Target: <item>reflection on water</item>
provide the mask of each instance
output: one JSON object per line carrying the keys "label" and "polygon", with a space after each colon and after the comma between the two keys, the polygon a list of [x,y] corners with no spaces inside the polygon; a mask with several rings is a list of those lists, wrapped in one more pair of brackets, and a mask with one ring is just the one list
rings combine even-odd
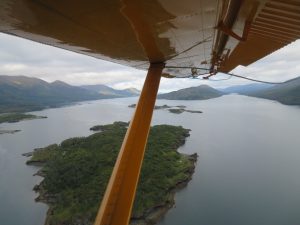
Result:
{"label": "reflection on water", "polygon": [[[203,101],[176,101],[158,100],[157,105],[186,105],[188,109],[201,110],[204,114],[194,114],[185,112],[181,114],[172,114],[165,110],[156,110],[153,119],[153,124],[159,124],[164,123],[181,125],[192,130],[191,135],[180,151],[188,153],[198,152],[199,156],[198,161],[193,179],[188,186],[176,195],[176,204],[159,224],[164,225],[247,225],[260,224],[265,225],[300,224],[299,208],[300,204],[300,175],[299,170],[300,153],[299,149],[300,143],[299,135],[300,131],[300,107],[287,106],[271,101],[234,95],[230,95],[215,99]],[[11,225],[21,224],[26,225],[42,225],[44,220],[47,208],[44,204],[34,202],[35,194],[31,188],[42,179],[33,175],[38,168],[25,165],[26,158],[20,155],[38,147],[43,147],[49,144],[58,143],[69,137],[80,136],[86,136],[90,134],[89,128],[94,125],[111,123],[118,120],[126,121],[130,120],[133,109],[126,106],[135,102],[136,98],[101,100],[68,107],[35,112],[34,114],[48,116],[49,119],[25,121],[13,124],[0,124],[0,129],[22,129],[20,133],[0,135],[0,224]]]}

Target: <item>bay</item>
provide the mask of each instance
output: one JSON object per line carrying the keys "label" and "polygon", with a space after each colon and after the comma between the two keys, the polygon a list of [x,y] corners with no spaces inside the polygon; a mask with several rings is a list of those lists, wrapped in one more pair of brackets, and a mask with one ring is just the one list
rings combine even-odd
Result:
{"label": "bay", "polygon": [[[190,154],[196,152],[199,156],[194,175],[188,186],[177,193],[175,198],[176,204],[159,223],[159,225],[245,225],[256,224],[267,225],[300,224],[300,216],[299,212],[300,204],[300,107],[283,105],[273,101],[236,95],[230,95],[203,101],[179,101],[157,100],[157,105],[167,104],[172,106],[183,105],[192,110],[202,110],[202,114],[185,112],[181,114],[173,114],[165,110],[155,110],[152,124],[166,124],[179,125],[192,130],[186,144],[180,148],[181,152]],[[37,148],[60,142],[66,138],[78,136],[86,136],[92,133],[88,128],[98,124],[107,124],[116,121],[129,121],[134,109],[127,106],[136,102],[137,98],[120,99],[91,101],[67,107],[31,112],[36,115],[47,116],[47,119],[24,121],[12,124],[0,124],[0,129],[6,130],[21,129],[17,134],[0,134],[0,218],[1,224],[10,225],[22,224],[27,225],[42,225],[46,216],[47,206],[34,201],[36,195],[32,190],[33,186],[40,181],[40,177],[32,176],[39,168],[25,165],[27,159],[21,154]]]}

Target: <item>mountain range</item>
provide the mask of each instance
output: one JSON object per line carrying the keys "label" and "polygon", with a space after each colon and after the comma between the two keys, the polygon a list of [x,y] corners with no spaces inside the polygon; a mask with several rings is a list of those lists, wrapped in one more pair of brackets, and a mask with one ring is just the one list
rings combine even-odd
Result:
{"label": "mountain range", "polygon": [[186,88],[171,92],[162,94],[159,94],[157,98],[159,99],[178,100],[204,100],[212,98],[216,98],[221,96],[225,93],[223,93],[207,85],[201,85],[199,86]]}
{"label": "mountain range", "polygon": [[217,90],[209,86],[205,85],[200,85],[200,86],[181,89],[180,90],[158,95],[158,99],[181,100],[201,100],[219,97],[223,95],[235,93],[249,96],[268,99],[277,101],[287,105],[300,105],[300,77],[293,79],[289,80],[281,84],[273,85],[271,84],[257,83],[245,85],[232,86],[227,88],[219,89]]}
{"label": "mountain range", "polygon": [[[22,112],[39,110],[50,107],[56,107],[80,101],[125,97],[136,96],[140,94],[138,90],[133,88],[121,90],[117,90],[102,84],[96,85],[73,86],[61,81],[56,81],[49,83],[41,79],[22,76],[0,76],[0,113],[11,112]],[[256,97],[269,99],[278,101],[284,104],[291,105],[300,105],[300,77],[276,85],[254,84],[234,86],[224,89],[217,90],[207,85],[202,85],[195,87],[186,88],[171,92],[158,95],[158,99],[181,100],[202,100],[219,97],[226,94],[235,93]]]}
{"label": "mountain range", "polygon": [[227,94],[235,93],[243,95],[248,95],[252,93],[254,93],[260,91],[266,90],[266,89],[271,87],[275,85],[263,83],[250,83],[252,84],[241,85],[231,86],[226,88],[218,89],[220,91]]}
{"label": "mountain range", "polygon": [[299,77],[287,81],[280,84],[273,85],[273,84],[258,83],[245,85],[232,86],[227,88],[221,89],[217,89],[227,94],[235,93],[249,96],[268,99],[277,101],[287,105],[300,105],[300,77]]}
{"label": "mountain range", "polygon": [[23,76],[6,76],[0,75],[0,113],[11,112],[19,112],[39,110],[49,107],[56,107],[67,104],[80,101],[112,98],[133,96],[137,95],[134,91],[128,90],[116,90],[104,85],[100,85],[105,88],[112,91],[106,93],[90,89],[89,86],[79,87],[70,85],[61,81],[56,81],[49,83],[41,79]]}
{"label": "mountain range", "polygon": [[117,97],[129,97],[136,96],[140,94],[140,91],[134,88],[129,88],[121,90],[111,88],[111,87],[101,84],[98,84],[94,85],[83,85],[79,87],[86,89],[87,90],[94,91],[100,94],[108,96]]}
{"label": "mountain range", "polygon": [[289,80],[281,84],[278,84],[270,87],[266,89],[261,90],[247,94],[247,95],[255,97],[263,98],[277,101],[287,105],[300,105],[300,77],[297,77],[297,78]]}

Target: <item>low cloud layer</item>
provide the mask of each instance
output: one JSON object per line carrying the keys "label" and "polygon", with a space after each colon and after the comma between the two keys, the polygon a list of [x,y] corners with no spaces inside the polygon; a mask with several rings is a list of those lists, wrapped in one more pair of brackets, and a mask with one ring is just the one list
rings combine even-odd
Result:
{"label": "low cloud layer", "polygon": [[[40,78],[49,82],[57,80],[61,80],[73,85],[92,84],[105,84],[119,89],[133,87],[141,89],[147,71],[142,71],[112,63],[60,49],[37,43],[16,37],[0,33],[0,74],[5,75],[22,75]],[[275,82],[279,82],[291,79],[300,76],[300,40],[293,43],[248,67],[244,67],[240,66],[234,70],[234,73],[241,75],[263,80]],[[227,79],[228,75],[219,74],[213,78],[215,81],[205,81],[197,79],[162,79],[160,89],[161,93],[191,86],[196,86],[202,84],[207,84],[214,87],[225,87],[233,85],[246,84],[250,81],[233,78],[222,81],[216,81],[219,80]]]}

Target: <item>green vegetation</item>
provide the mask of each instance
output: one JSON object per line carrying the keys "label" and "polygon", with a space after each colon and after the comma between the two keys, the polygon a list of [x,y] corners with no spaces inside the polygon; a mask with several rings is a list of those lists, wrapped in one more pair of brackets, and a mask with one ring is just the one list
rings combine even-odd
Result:
{"label": "green vegetation", "polygon": [[180,114],[184,112],[185,110],[181,108],[176,108],[178,109],[174,108],[176,109],[169,109],[169,112],[176,114]]}
{"label": "green vegetation", "polygon": [[[101,126],[97,126],[97,129],[102,131],[86,137],[74,138],[65,140],[59,145],[51,145],[45,148],[34,150],[32,158],[28,161],[28,165],[40,162],[45,163],[40,173],[44,176],[44,180],[35,188],[40,194],[38,201],[44,201],[50,205],[48,216],[48,220],[50,225],[65,224],[90,224],[94,219],[103,195],[128,125],[128,123],[122,122],[115,122],[114,124]],[[185,138],[189,136],[189,130],[185,129],[180,126],[163,125],[159,125],[151,128],[145,156],[133,211],[132,218],[145,218],[151,210],[158,206],[165,206],[172,202],[172,190],[180,183],[188,181],[193,172],[195,157],[180,154],[175,150],[185,142]]]}
{"label": "green vegetation", "polygon": [[[109,125],[98,125],[91,127],[90,130],[95,131],[103,131],[107,130],[108,126]],[[117,121],[116,123],[115,121],[113,125],[116,126],[125,127],[129,126],[129,122],[127,122]]]}
{"label": "green vegetation", "polygon": [[0,123],[4,123],[6,122],[11,123],[18,122],[22,120],[38,119],[43,118],[48,118],[46,117],[33,115],[31,114],[15,113],[6,113],[4,114],[0,114]]}
{"label": "green vegetation", "polygon": [[226,93],[237,93],[243,95],[251,96],[256,97],[268,99],[277,101],[283,104],[290,105],[300,105],[300,77],[299,77],[292,79],[280,84],[275,85],[265,84],[252,84],[235,86],[223,89],[222,91]]}

